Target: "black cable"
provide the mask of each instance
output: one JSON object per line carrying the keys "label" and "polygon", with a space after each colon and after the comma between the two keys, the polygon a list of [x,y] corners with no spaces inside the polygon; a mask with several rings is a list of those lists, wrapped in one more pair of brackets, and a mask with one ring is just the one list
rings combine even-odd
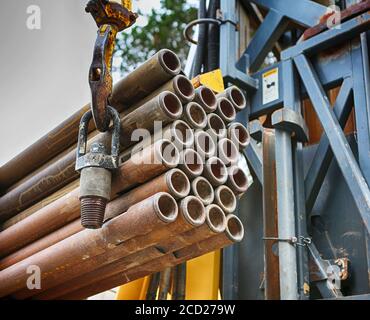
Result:
{"label": "black cable", "polygon": [[[216,24],[210,24],[208,28],[208,34],[207,57],[206,72],[212,71],[219,68],[219,56],[220,34],[220,26]],[[210,0],[208,11],[208,18],[215,19],[217,18],[217,11],[220,7],[220,0]]]}
{"label": "black cable", "polygon": [[[198,44],[196,52],[194,59],[193,66],[191,74],[191,78],[195,77],[196,76],[202,72],[202,66],[205,60],[207,35],[208,28],[207,24],[200,24],[199,27]],[[206,0],[200,0],[199,3],[198,17],[201,19],[206,18],[207,13],[206,6]]]}

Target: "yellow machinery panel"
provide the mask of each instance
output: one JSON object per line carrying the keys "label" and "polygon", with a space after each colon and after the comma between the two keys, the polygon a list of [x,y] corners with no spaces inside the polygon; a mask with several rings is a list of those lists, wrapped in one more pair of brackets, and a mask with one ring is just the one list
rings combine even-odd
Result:
{"label": "yellow machinery panel", "polygon": [[206,86],[214,91],[214,92],[219,93],[225,90],[222,73],[220,69],[219,69],[203,74],[199,75],[193,79],[192,78],[192,82],[195,89],[203,85]]}

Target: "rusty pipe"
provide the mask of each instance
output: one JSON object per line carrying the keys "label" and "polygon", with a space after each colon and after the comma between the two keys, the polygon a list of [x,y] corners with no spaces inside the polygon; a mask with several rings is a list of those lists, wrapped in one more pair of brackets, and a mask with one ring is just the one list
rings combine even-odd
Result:
{"label": "rusty pipe", "polygon": [[162,86],[151,93],[143,99],[133,105],[128,109],[124,111],[124,114],[127,114],[133,111],[156,96],[165,91],[169,91],[177,96],[181,102],[181,103],[185,104],[191,102],[195,96],[195,92],[192,84],[190,80],[186,77],[182,75],[177,75]]}
{"label": "rusty pipe", "polygon": [[191,188],[192,194],[201,200],[205,206],[207,206],[211,204],[214,200],[214,196],[215,196],[213,187],[207,179],[203,177],[198,177],[193,180],[191,184]]}
{"label": "rusty pipe", "polygon": [[160,121],[162,125],[166,125],[173,121],[178,119],[182,116],[183,110],[181,102],[176,95],[168,91],[166,91],[161,93],[121,119],[121,144],[126,147],[135,143],[132,136],[136,129],[145,129],[152,133],[154,130],[156,122]]}
{"label": "rusty pipe", "polygon": [[186,273],[187,267],[186,263],[183,263],[178,265],[173,268],[174,275],[173,276],[173,285],[172,300],[175,300],[180,301],[185,300],[186,296]]}
{"label": "rusty pipe", "polygon": [[215,202],[225,213],[230,214],[235,212],[237,205],[237,200],[235,195],[231,189],[226,186],[223,185],[218,187],[215,190]]}
{"label": "rusty pipe", "polygon": [[240,111],[246,108],[246,99],[244,95],[241,90],[237,87],[235,86],[231,86],[224,91],[217,95],[217,98],[226,98],[231,101],[237,111]]}
{"label": "rusty pipe", "polygon": [[[176,239],[178,247],[185,247],[191,240],[189,236],[186,236],[188,231],[203,225],[206,220],[205,208],[197,198],[191,196],[182,200],[179,204],[179,214],[176,221],[165,226],[167,227],[155,229],[149,234],[137,237],[119,246],[109,253],[98,256],[92,265],[83,264],[69,277],[63,276],[63,280],[59,279],[57,286],[54,286],[44,292],[37,294],[36,299],[51,299],[80,288],[94,281],[98,281],[117,272],[117,268],[122,271],[130,267],[135,267],[140,265],[144,261],[149,261],[163,255],[166,249],[164,246],[161,246],[161,241],[170,241],[167,239]],[[27,294],[27,290],[23,295],[18,297],[22,298]]]}
{"label": "rusty pipe", "polygon": [[236,118],[236,111],[233,105],[228,99],[224,98],[218,98],[217,101],[217,105],[216,114],[219,115],[224,122],[229,123],[233,122]]}
{"label": "rusty pipe", "polygon": [[211,113],[217,110],[217,100],[215,95],[212,90],[207,87],[203,86],[201,86],[195,90],[195,94],[194,101],[203,107],[204,111],[207,113]]}
{"label": "rusty pipe", "polygon": [[150,280],[149,285],[146,296],[146,300],[151,301],[156,300],[159,283],[160,278],[160,274],[159,273],[155,273],[150,276]]}
{"label": "rusty pipe", "polygon": [[[100,230],[85,230],[74,235],[0,272],[0,297],[8,295],[24,288],[27,282],[28,275],[26,271],[29,265],[37,265],[42,271],[41,276],[42,290],[48,288],[59,275],[63,274],[65,270],[69,269],[73,270],[75,265],[79,265],[82,261],[91,259],[113,249],[113,248],[127,240],[131,239],[138,235],[143,235],[147,234],[154,229],[177,220],[178,208],[176,201],[169,194],[163,193],[159,193],[131,207],[127,212],[108,222]],[[26,296],[30,294],[30,290],[24,289],[26,292]]]}
{"label": "rusty pipe", "polygon": [[207,119],[207,123],[206,130],[207,132],[212,138],[216,142],[227,137],[227,131],[226,126],[223,120],[217,114],[213,113],[210,114],[208,114]]}
{"label": "rusty pipe", "polygon": [[217,187],[217,186],[225,184],[228,176],[227,169],[223,161],[216,157],[211,157],[213,158],[208,159],[205,165],[203,174],[206,179],[210,182],[212,186]]}
{"label": "rusty pipe", "polygon": [[194,179],[202,174],[204,168],[202,158],[198,152],[197,152],[193,149],[186,149],[180,153],[180,158],[179,167],[191,180]]}
{"label": "rusty pipe", "polygon": [[[2,257],[13,252],[22,247],[52,232],[78,218],[80,214],[79,195],[79,188],[77,188],[23,220],[0,233],[0,256]],[[112,183],[112,200],[115,196],[114,195],[134,187],[147,181],[177,166],[179,161],[179,155],[175,146],[167,140],[161,140],[150,146],[145,148],[140,156],[134,157],[120,165],[119,169],[114,173]]]}
{"label": "rusty pipe", "polygon": [[227,135],[230,140],[236,145],[237,145],[240,151],[243,151],[249,144],[251,139],[248,130],[245,126],[240,123],[234,123],[230,124],[227,130]]}
{"label": "rusty pipe", "polygon": [[166,300],[168,299],[168,295],[170,291],[171,279],[172,269],[169,267],[160,272],[160,279],[158,296],[158,300]]}
{"label": "rusty pipe", "polygon": [[227,167],[228,167],[237,163],[239,159],[239,151],[235,144],[229,139],[225,138],[218,142],[218,147],[217,152],[218,150],[218,156],[224,163]]}
{"label": "rusty pipe", "polygon": [[132,281],[159,271],[167,267],[173,267],[179,264],[205,254],[222,248],[240,241],[244,238],[244,228],[240,220],[235,215],[230,215],[225,219],[226,221],[224,231],[205,238],[184,248],[179,249],[174,252],[160,256],[160,257],[150,261],[137,267],[130,268],[129,270],[122,272],[116,272],[115,274],[100,280],[94,283],[89,284],[79,290],[71,291],[67,294],[58,296],[58,299],[63,300],[84,299],[95,294]]}
{"label": "rusty pipe", "polygon": [[165,49],[161,50],[117,83],[114,87],[110,100],[110,105],[121,110],[127,109],[131,105],[139,101],[147,96],[162,85],[181,72],[181,64],[179,59],[176,54],[169,50]]}
{"label": "rusty pipe", "polygon": [[207,124],[207,115],[203,108],[197,103],[195,102],[191,102],[184,106],[183,120],[187,122],[193,129],[197,129],[202,130],[206,128]]}
{"label": "rusty pipe", "polygon": [[248,178],[245,173],[240,167],[236,166],[233,166],[228,169],[228,179],[226,184],[234,193],[234,194],[238,196],[244,194],[247,190],[249,186],[248,182]]}
{"label": "rusty pipe", "polygon": [[211,137],[207,132],[201,130],[197,130],[194,135],[194,143],[195,149],[201,157],[203,161],[203,162],[214,155],[216,151],[216,145],[212,138]]}

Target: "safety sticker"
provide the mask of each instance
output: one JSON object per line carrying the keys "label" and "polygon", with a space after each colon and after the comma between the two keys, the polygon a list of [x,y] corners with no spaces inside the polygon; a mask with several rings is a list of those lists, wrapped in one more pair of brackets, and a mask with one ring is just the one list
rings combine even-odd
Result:
{"label": "safety sticker", "polygon": [[277,68],[270,70],[262,75],[263,89],[263,103],[264,105],[276,100],[279,99],[279,83],[278,68]]}

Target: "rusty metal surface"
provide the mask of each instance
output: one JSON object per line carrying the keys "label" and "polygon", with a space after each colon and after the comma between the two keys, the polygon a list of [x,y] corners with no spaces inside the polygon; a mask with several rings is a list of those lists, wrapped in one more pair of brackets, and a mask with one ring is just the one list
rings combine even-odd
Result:
{"label": "rusty metal surface", "polygon": [[[365,0],[361,2],[356,4],[355,4],[344,10],[340,12],[341,23],[350,19],[369,10],[370,8],[370,0]],[[303,39],[306,40],[313,37],[318,34],[328,29],[328,20],[332,18],[332,17],[336,13],[332,12],[325,15],[320,19],[320,23],[313,27],[306,30],[303,35]],[[332,21],[337,25],[338,21]]]}
{"label": "rusty metal surface", "polygon": [[[264,179],[263,188],[263,209],[264,231],[264,237],[269,238],[278,238],[277,203],[276,167],[275,162],[275,137],[274,130],[270,129],[264,129],[263,134],[263,175]],[[265,298],[268,300],[280,300],[279,260],[278,255],[278,241],[274,240],[266,240],[264,244],[265,260]]]}
{"label": "rusty metal surface", "polygon": [[63,275],[69,270],[73,274],[76,267],[81,264],[81,260],[92,261],[94,256],[98,256],[125,241],[133,238],[138,235],[148,234],[153,230],[176,220],[178,213],[178,208],[174,199],[169,194],[161,193],[153,196],[133,206],[124,214],[105,224],[103,228],[98,230],[85,230],[48,248],[5,270],[0,273],[0,296],[4,296],[19,291],[17,295],[26,297],[35,293],[26,288],[23,293],[21,289],[25,287],[28,275],[24,271],[30,265],[38,265],[42,271],[42,291],[54,283],[60,281],[64,282]]}

